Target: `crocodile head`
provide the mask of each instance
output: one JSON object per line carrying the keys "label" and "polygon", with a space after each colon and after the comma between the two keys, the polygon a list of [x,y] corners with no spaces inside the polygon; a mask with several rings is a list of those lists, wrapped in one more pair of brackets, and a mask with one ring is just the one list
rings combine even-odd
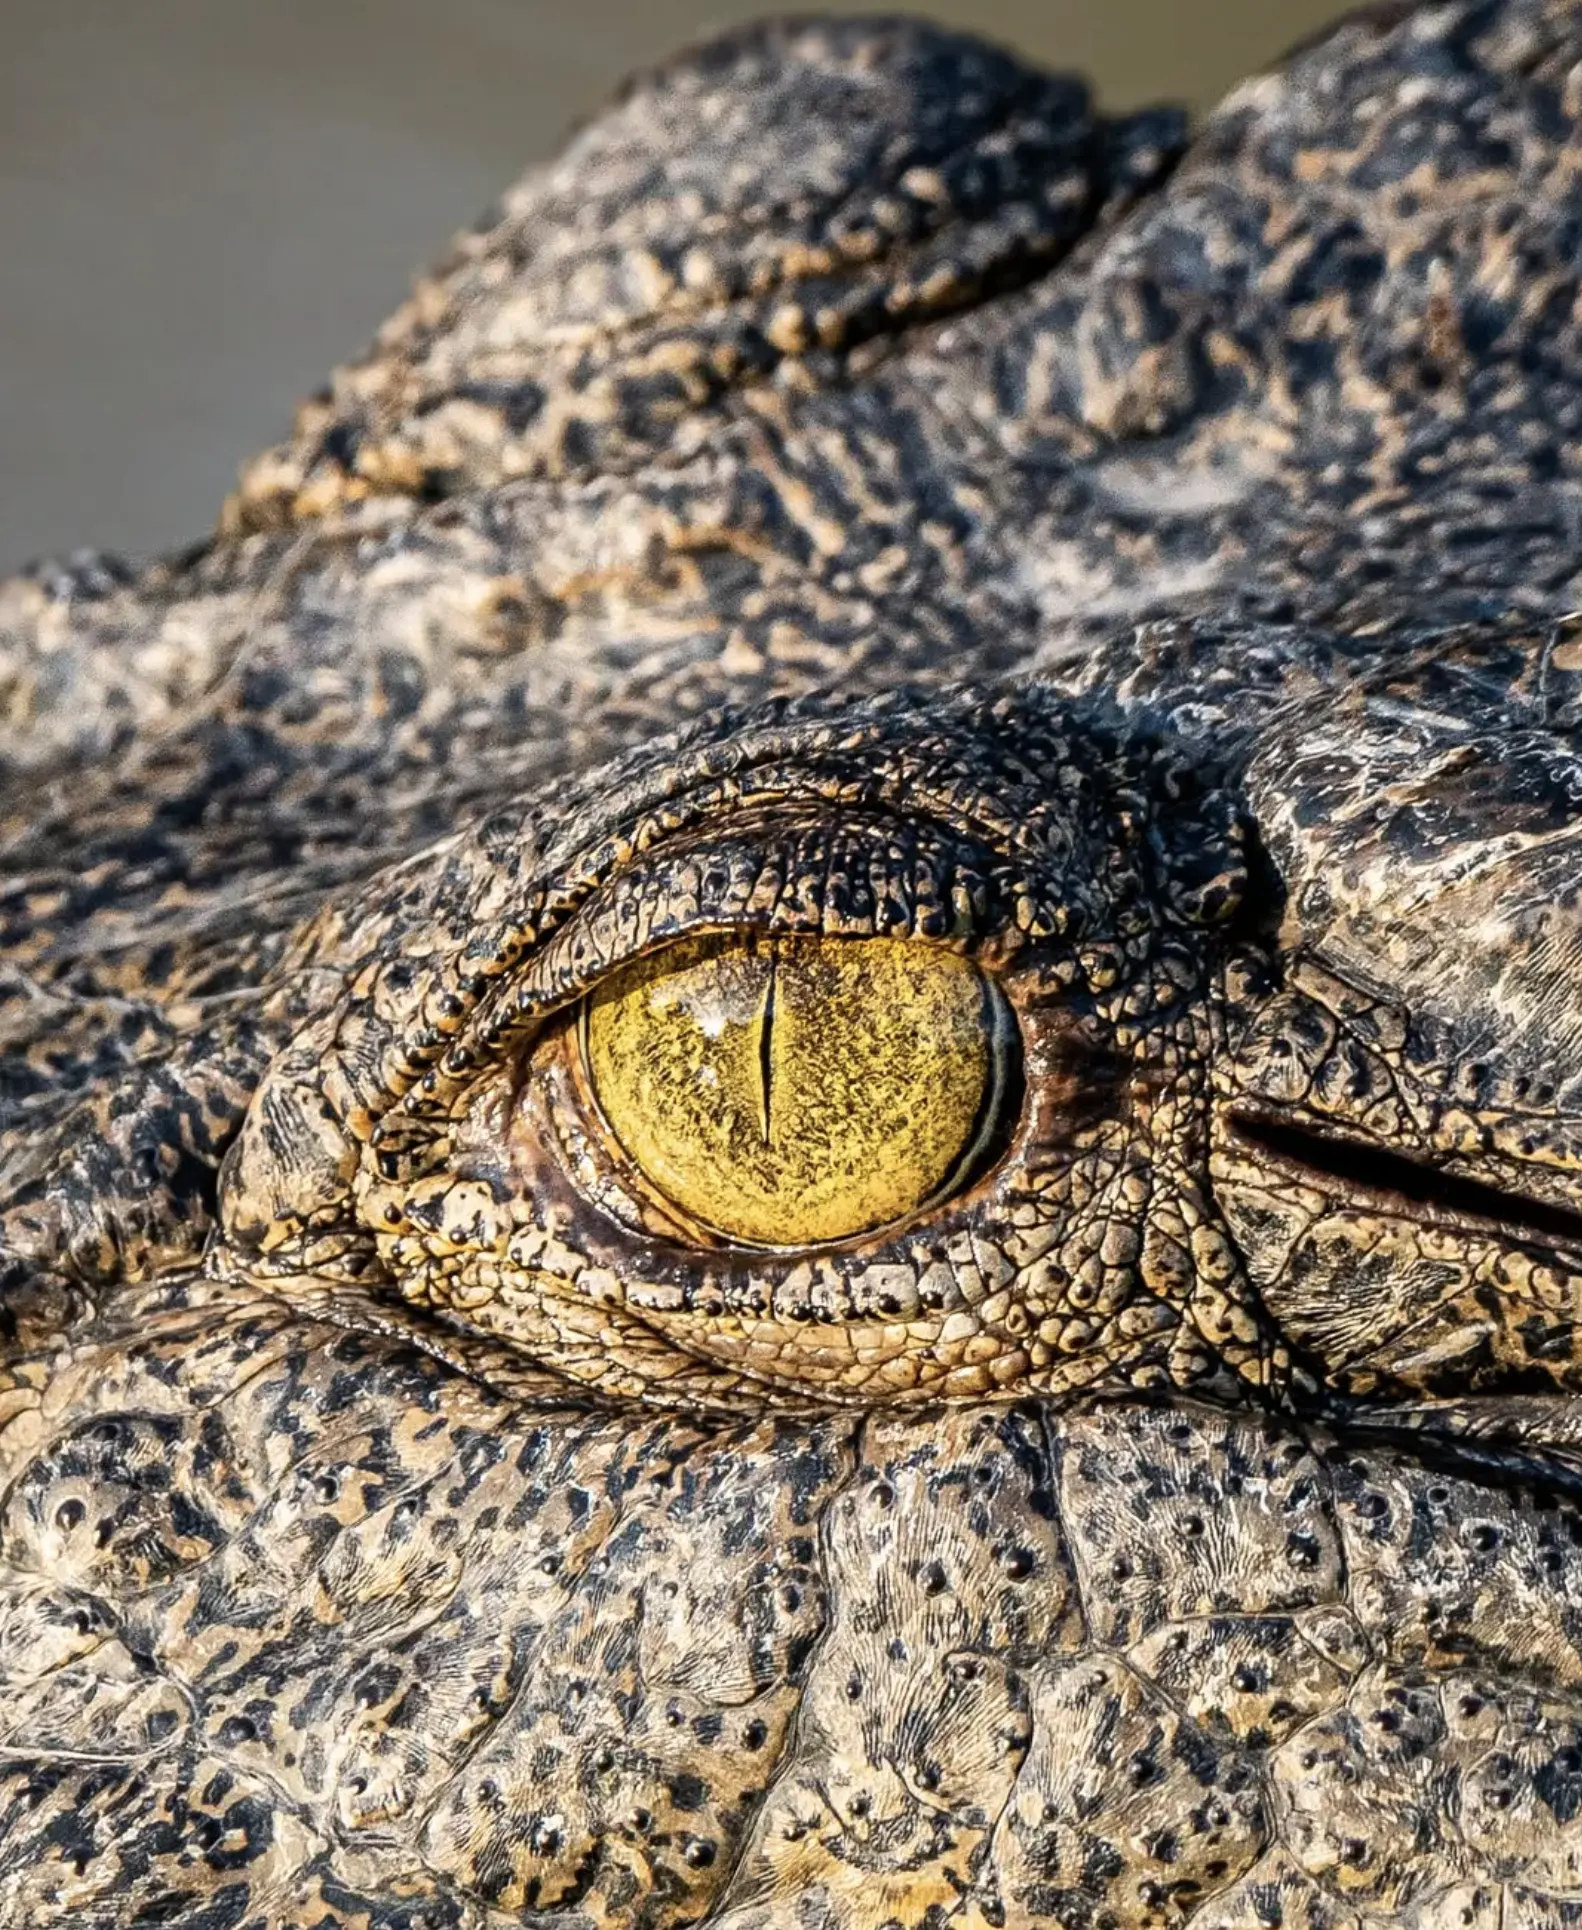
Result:
{"label": "crocodile head", "polygon": [[210,541],[141,572],[86,556],[0,585],[7,827],[0,1052],[0,1925],[1139,1925],[1557,1923],[1582,1904],[1582,1518],[1574,1501],[1582,1203],[1577,1174],[1575,455],[1582,29],[1572,8],[1510,0],[1364,17],[1233,96],[1189,143],[1173,114],[1103,119],[1082,91],[964,38],[894,20],[755,28],[651,75],[511,194],[243,480]]}

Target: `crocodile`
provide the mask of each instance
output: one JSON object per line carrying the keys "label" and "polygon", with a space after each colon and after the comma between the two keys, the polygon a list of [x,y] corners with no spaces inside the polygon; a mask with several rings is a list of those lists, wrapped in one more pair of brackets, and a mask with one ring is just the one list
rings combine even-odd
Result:
{"label": "crocodile", "polygon": [[778,1929],[1547,1930],[1582,1922],[1582,409],[1582,13],[1572,0],[1441,0],[1348,18],[1192,126],[1173,109],[1105,114],[1082,84],[922,20],[802,18],[739,29],[640,78],[491,210],[240,480],[209,538],[145,567],[85,551],[0,584],[0,1926],[212,1930]]}

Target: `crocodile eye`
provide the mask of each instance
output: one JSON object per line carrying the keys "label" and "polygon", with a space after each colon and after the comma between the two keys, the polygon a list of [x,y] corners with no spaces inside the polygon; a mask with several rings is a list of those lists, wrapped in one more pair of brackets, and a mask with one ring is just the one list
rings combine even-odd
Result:
{"label": "crocodile eye", "polygon": [[972,1176],[998,1125],[1016,1031],[1004,999],[971,961],[926,945],[904,941],[713,935],[674,944],[612,975],[585,1001],[581,1037],[586,1076],[609,1129],[653,1188],[701,1228],[734,1242],[781,1248],[835,1243],[889,1224],[926,1206]]}

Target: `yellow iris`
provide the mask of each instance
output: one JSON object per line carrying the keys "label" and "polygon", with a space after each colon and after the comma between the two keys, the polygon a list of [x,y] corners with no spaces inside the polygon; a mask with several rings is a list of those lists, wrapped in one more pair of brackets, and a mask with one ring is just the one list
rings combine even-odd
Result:
{"label": "yellow iris", "polygon": [[1002,1000],[971,961],[927,945],[905,941],[711,935],[674,944],[612,975],[586,1002],[582,1043],[591,1084],[608,1125],[655,1189],[697,1224],[723,1237],[759,1246],[802,1247],[840,1241],[891,1223],[931,1202],[971,1167],[995,1121],[1011,1030]]}

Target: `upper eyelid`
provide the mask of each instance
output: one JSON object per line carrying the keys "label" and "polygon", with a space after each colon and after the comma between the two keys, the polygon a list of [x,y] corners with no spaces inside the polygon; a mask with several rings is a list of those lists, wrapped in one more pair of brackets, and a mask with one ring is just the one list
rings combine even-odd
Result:
{"label": "upper eyelid", "polygon": [[[694,915],[627,946],[596,948],[550,983],[556,962],[614,884],[679,839],[709,839],[754,812],[776,820],[807,811],[847,824],[860,815],[973,854],[998,896],[979,923],[1004,958],[1029,938],[1079,946],[1104,899],[1133,892],[1137,880],[1113,862],[1130,837],[1113,814],[1132,794],[1121,781],[1150,788],[1160,781],[1155,740],[1122,741],[1107,707],[1066,699],[1034,680],[1000,699],[965,684],[830,707],[791,706],[774,715],[722,718],[706,741],[668,742],[629,754],[597,800],[573,786],[568,812],[509,809],[491,815],[448,849],[443,883],[415,884],[391,932],[398,966],[403,932],[426,929],[448,904],[446,953],[422,952],[426,990],[420,1008],[403,1010],[401,994],[374,1004],[360,988],[350,998],[361,1036],[355,1068],[348,1066],[348,1097],[374,1132],[386,1117],[440,1118],[487,1058],[505,1051],[556,1005],[575,999],[596,976],[644,947],[707,921]],[[818,931],[819,919],[747,918],[732,912],[718,922]],[[915,929],[918,937],[948,936],[944,921],[924,918]],[[583,836],[563,835],[580,820]]]}
{"label": "upper eyelid", "polygon": [[[489,985],[458,1030],[438,1074],[424,1079],[394,1110],[410,1115],[442,1111],[450,1088],[521,1045],[542,1022],[587,994],[603,977],[663,944],[707,930],[856,937],[885,936],[965,944],[1006,927],[996,854],[943,828],[872,814],[815,815],[806,808],[742,814],[660,844],[610,870],[527,961]],[[864,859],[868,876],[843,905],[782,894],[772,902],[741,886],[751,871],[761,880],[811,837],[837,847],[851,866]],[[871,920],[862,916],[862,893],[886,878],[900,889],[894,899],[874,900]]]}

